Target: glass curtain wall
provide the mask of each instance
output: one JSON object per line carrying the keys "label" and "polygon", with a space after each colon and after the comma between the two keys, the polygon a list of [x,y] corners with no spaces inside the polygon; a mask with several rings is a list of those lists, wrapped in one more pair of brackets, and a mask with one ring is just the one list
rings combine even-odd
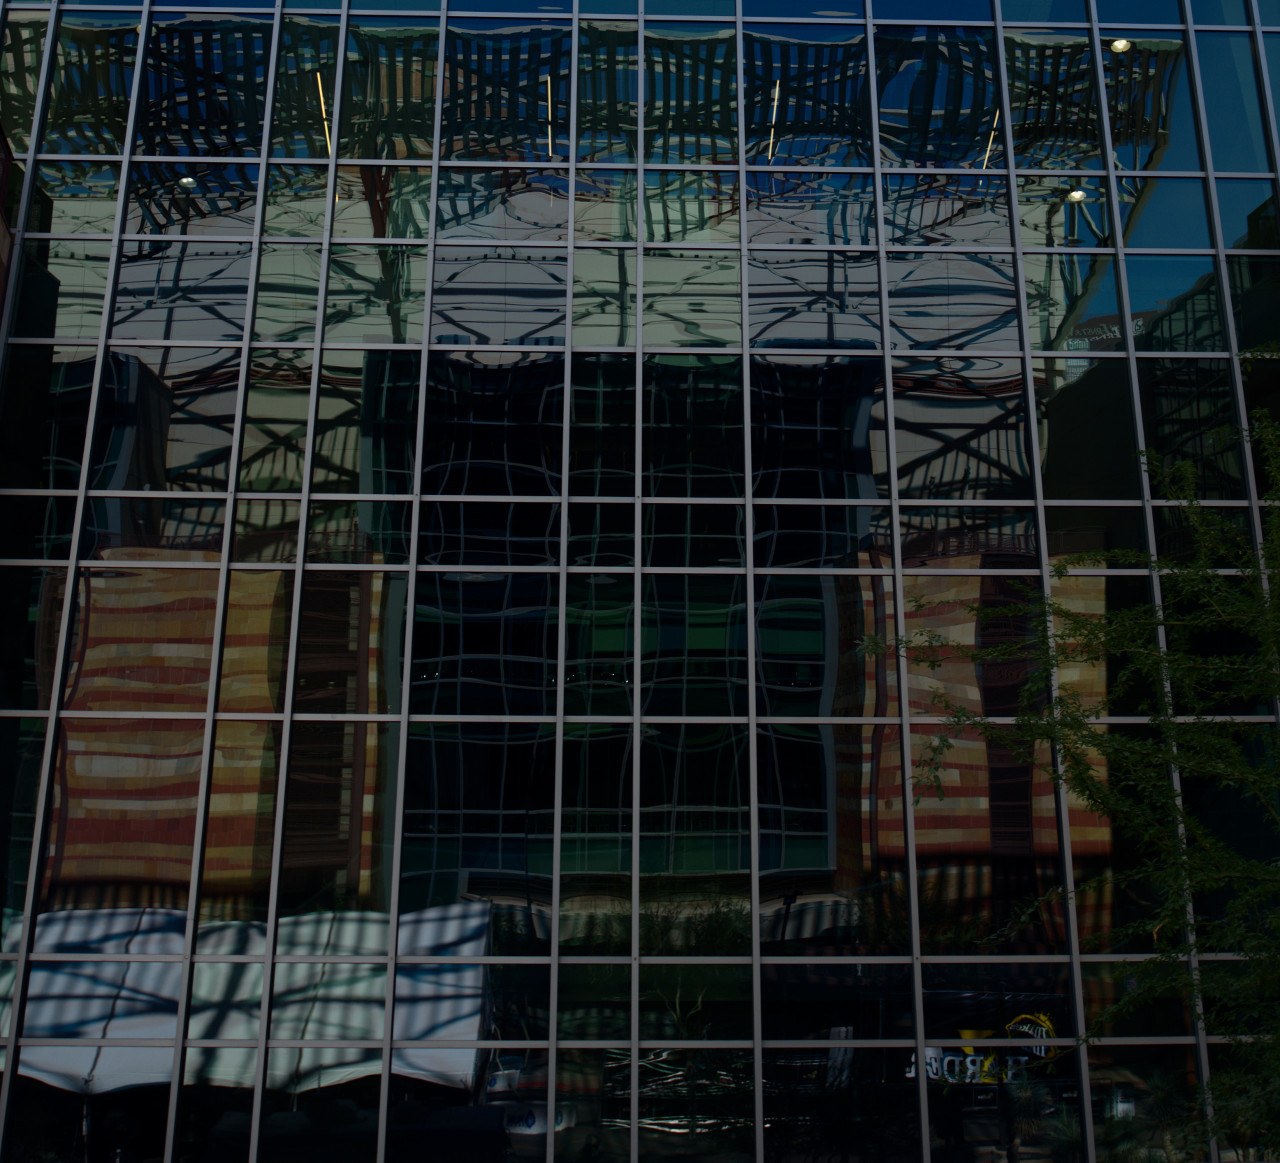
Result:
{"label": "glass curtain wall", "polygon": [[[947,657],[936,670],[908,664],[892,643],[922,628],[972,644],[972,604],[1016,609],[983,635],[1025,636],[1015,605],[1030,589],[1098,610],[1151,600],[1146,570],[1052,570],[1084,550],[1178,553],[1186,526],[1147,468],[1192,460],[1204,499],[1258,530],[1257,487],[1239,446],[1216,435],[1276,396],[1250,352],[1279,341],[1275,86],[1280,85],[1280,6],[1264,0],[865,0],[772,0],[457,2],[95,6],[4,0],[0,68],[2,329],[0,643],[0,1066],[4,1156],[60,1163],[417,1160],[1086,1160],[1121,1139],[1166,1161],[1237,1158],[1168,1113],[1186,1109],[1215,1037],[1177,1004],[1102,1028],[1092,1018],[1125,990],[1130,948],[1109,935],[1145,908],[1133,886],[1061,896],[1135,860],[1124,833],[1072,801],[1033,765],[975,735],[951,749],[944,798],[916,797],[913,779],[949,701],[992,716],[1011,712],[1022,673]],[[1105,672],[1063,676],[1102,693]]]}

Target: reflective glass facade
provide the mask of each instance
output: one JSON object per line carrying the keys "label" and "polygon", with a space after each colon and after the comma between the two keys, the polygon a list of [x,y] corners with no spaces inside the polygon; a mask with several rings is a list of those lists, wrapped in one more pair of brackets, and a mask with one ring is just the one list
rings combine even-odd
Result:
{"label": "reflective glass facade", "polygon": [[[1176,1002],[1103,1028],[1090,1019],[1126,989],[1126,959],[1150,952],[1108,938],[1146,907],[1139,887],[1052,896],[1135,859],[1122,829],[1088,814],[1030,765],[974,736],[950,752],[946,797],[913,800],[912,770],[941,728],[934,689],[989,716],[1012,710],[1019,667],[908,666],[891,643],[923,627],[972,643],[971,603],[1006,605],[1029,584],[1086,609],[1149,601],[1146,569],[1051,571],[1064,556],[1104,548],[1178,555],[1187,527],[1147,467],[1192,461],[1202,497],[1257,530],[1257,485],[1231,427],[1275,395],[1268,366],[1239,356],[1280,340],[1276,180],[1280,2],[1267,0],[878,0],[705,0],[393,3],[89,6],[5,0],[0,71],[4,247],[0,715],[4,1154],[15,1161],[482,1160],[1086,1160],[1125,1120],[1162,1159],[1238,1158],[1169,1124],[1155,1087],[1189,1095],[1211,1065],[1215,1038]],[[1103,691],[1103,670],[1062,677]],[[1025,635],[1015,616],[980,633]]]}

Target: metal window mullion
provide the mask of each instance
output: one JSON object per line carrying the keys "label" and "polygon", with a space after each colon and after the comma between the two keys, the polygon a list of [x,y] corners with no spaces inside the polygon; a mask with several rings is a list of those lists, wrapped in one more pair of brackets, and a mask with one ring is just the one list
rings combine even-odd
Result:
{"label": "metal window mullion", "polygon": [[[567,596],[569,539],[570,451],[570,426],[572,411],[572,341],[575,239],[574,198],[577,160],[577,93],[580,20],[576,4],[570,27],[571,38],[568,85],[568,175],[570,191],[567,228],[565,353],[562,382],[560,491],[558,582],[554,761],[552,819],[551,886],[549,928],[548,1029],[545,1163],[555,1163],[555,1132],[559,1099],[557,1082],[559,1022],[560,921],[562,884],[564,762],[565,728],[565,690],[567,678]],[[553,105],[548,101],[548,125],[554,125]]]}
{"label": "metal window mullion", "polygon": [[[879,102],[873,0],[868,0],[866,41],[877,256],[880,290],[881,331],[885,416],[885,462],[888,481],[892,555],[895,638],[898,642],[891,659],[897,670],[899,749],[901,763],[904,866],[909,917],[916,1094],[921,1159],[926,1163],[931,1159],[925,1048],[921,949],[912,785],[910,696],[906,648],[905,602],[900,531],[900,492],[897,474],[893,359],[890,335],[889,286],[885,239],[883,160],[879,132]],[[879,836],[873,836],[872,843],[879,844]]]}
{"label": "metal window mullion", "polygon": [[417,346],[420,358],[418,396],[410,508],[410,547],[405,600],[406,604],[402,670],[402,683],[391,858],[388,930],[388,964],[381,1065],[381,1091],[377,1135],[377,1159],[387,1157],[387,1130],[394,1051],[395,987],[398,968],[400,896],[403,855],[404,807],[406,795],[412,690],[416,595],[419,566],[418,546],[421,518],[421,479],[425,440],[426,394],[430,374],[427,341],[430,331],[433,278],[433,252],[441,113],[441,88],[448,0],[442,0],[437,23],[436,71],[433,80],[433,121],[426,245],[426,279],[422,325]]}
{"label": "metal window mullion", "polygon": [[640,1086],[639,1082],[640,1060],[640,961],[641,849],[643,837],[643,820],[641,811],[642,747],[644,581],[643,532],[645,380],[644,371],[644,265],[646,226],[645,176],[647,143],[645,127],[646,71],[645,0],[637,0],[637,84],[634,193],[635,227],[634,366],[633,523],[633,586],[631,760],[632,767],[630,973],[629,1056],[630,1060],[629,1151],[631,1159],[639,1158]]}
{"label": "metal window mullion", "polygon": [[[1035,344],[1027,302],[1010,91],[1002,14],[996,5],[996,41],[1003,81],[1000,87],[1006,146],[1006,170],[1008,174],[1010,229],[1017,275],[1019,324],[1024,348],[1022,359],[1026,397],[1028,441],[1036,527],[1039,542],[1038,567],[1043,600],[1053,603],[1053,578],[1050,559],[1035,386],[1035,358],[1030,354]],[[1063,769],[1056,748],[1049,761],[1053,764],[1056,835],[1059,853],[1058,872],[1061,883],[1070,977],[1070,994],[1079,1034],[1083,1035],[1086,1021],[1080,952],[1079,926],[1076,908],[1075,874],[1070,818],[1071,800],[1062,779]],[[1087,1051],[1077,1054],[1075,1071],[1080,1089],[1079,1114],[1086,1161],[1092,1162],[1095,1155],[1093,1116],[1087,1073]],[[1049,676],[1051,699],[1060,693],[1056,668]],[[1055,627],[1047,617],[1044,632],[1051,649],[1055,638]]]}
{"label": "metal window mullion", "polygon": [[[68,661],[70,632],[79,577],[78,544],[87,505],[95,415],[100,394],[108,337],[111,332],[116,279],[120,261],[119,228],[128,194],[124,174],[131,155],[145,61],[146,34],[149,24],[151,0],[143,0],[123,147],[120,179],[113,222],[113,240],[105,274],[102,316],[95,351],[95,363],[86,410],[86,424],[66,575],[45,731],[45,741],[36,796],[21,937],[16,961],[10,1023],[0,1084],[0,1149],[8,1131],[9,1097],[17,1070],[17,1045],[27,987],[27,969],[35,937],[36,909],[52,797],[52,768],[57,745],[63,689]],[[58,39],[47,32],[23,187],[13,253],[17,258],[10,273],[11,293],[17,289],[16,274],[25,264],[18,249],[34,185],[36,147],[49,101],[50,75],[57,57]],[[8,294],[0,336],[7,335],[17,294]],[[56,1],[50,8],[49,31],[57,27],[62,10]]]}
{"label": "metal window mullion", "polygon": [[748,95],[745,80],[745,35],[741,2],[735,4],[735,27],[737,70],[737,165],[740,266],[741,371],[743,430],[743,527],[744,531],[743,622],[745,646],[747,709],[747,760],[749,884],[752,1016],[752,1063],[756,1163],[765,1163],[762,1018],[760,838],[759,833],[757,654],[755,589],[751,374],[748,228],[746,143]]}

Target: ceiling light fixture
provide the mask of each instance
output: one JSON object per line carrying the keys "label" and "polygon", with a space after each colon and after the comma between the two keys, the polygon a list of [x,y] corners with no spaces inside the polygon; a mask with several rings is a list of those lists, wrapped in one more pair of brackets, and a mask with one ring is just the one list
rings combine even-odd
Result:
{"label": "ceiling light fixture", "polygon": [[1110,47],[1113,52],[1120,53],[1127,52],[1132,46],[1132,42],[1124,38],[1117,38],[1111,42]]}
{"label": "ceiling light fixture", "polygon": [[1087,191],[1081,188],[1071,190],[1066,196],[1067,202],[1078,203],[1083,202],[1087,197]]}

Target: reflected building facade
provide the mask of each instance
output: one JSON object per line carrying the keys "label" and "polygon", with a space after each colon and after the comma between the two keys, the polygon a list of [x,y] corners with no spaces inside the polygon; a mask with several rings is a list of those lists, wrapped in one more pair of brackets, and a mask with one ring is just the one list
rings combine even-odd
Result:
{"label": "reflected building facade", "polygon": [[[886,0],[831,9],[769,1],[470,3],[94,7],[5,0],[0,84],[4,362],[0,387],[2,816],[3,1154],[18,1161],[509,1159],[1083,1161],[1122,1141],[1170,1161],[1245,1158],[1168,1121],[1161,1093],[1196,1088],[1222,1040],[1175,1004],[1116,1026],[1093,1019],[1126,988],[1126,960],[1149,953],[1111,936],[1146,907],[1127,838],[995,740],[961,737],[942,758],[941,798],[922,783],[947,703],[997,717],[1014,711],[1027,664],[975,664],[954,646],[1019,642],[1030,634],[1029,591],[1097,612],[1151,600],[1145,569],[1053,569],[1072,554],[1115,549],[1177,557],[1188,532],[1155,469],[1190,461],[1202,499],[1258,531],[1258,486],[1232,430],[1250,408],[1277,406],[1266,350],[1278,335],[1276,179],[1280,3],[1258,0]],[[928,665],[893,646],[921,629],[937,643]],[[1060,678],[1103,694],[1105,668]]]}

